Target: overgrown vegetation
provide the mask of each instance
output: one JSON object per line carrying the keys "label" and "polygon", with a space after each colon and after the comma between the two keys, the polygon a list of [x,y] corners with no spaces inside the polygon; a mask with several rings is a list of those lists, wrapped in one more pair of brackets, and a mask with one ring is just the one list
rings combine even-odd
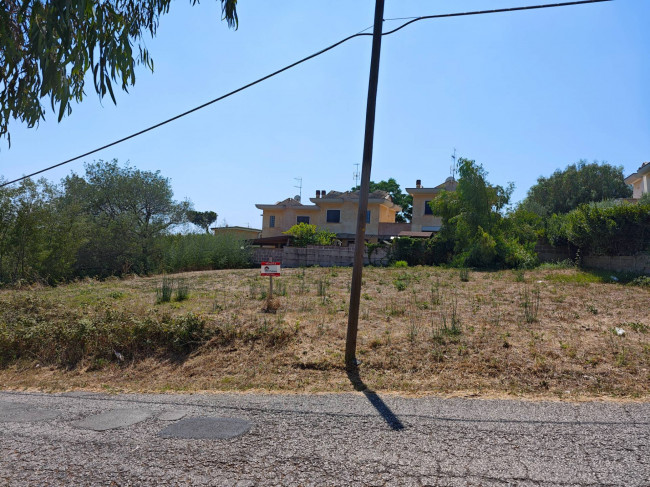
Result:
{"label": "overgrown vegetation", "polygon": [[228,234],[209,235],[205,234],[178,234],[161,236],[157,241],[157,254],[159,258],[159,270],[170,273],[200,270],[227,269],[245,268],[251,266],[251,259],[250,248],[245,241]]}
{"label": "overgrown vegetation", "polygon": [[538,238],[539,217],[523,210],[504,214],[514,188],[511,183],[506,187],[491,185],[487,180],[487,173],[480,164],[468,159],[460,159],[458,184],[455,191],[443,191],[430,203],[433,213],[442,219],[442,229],[429,239],[398,238],[393,241],[390,259],[407,261],[409,265],[449,264],[456,267],[497,268],[509,267],[522,268],[533,267],[537,262],[534,248]]}
{"label": "overgrown vegetation", "polygon": [[248,253],[240,242],[206,235],[169,236],[175,226],[186,221],[191,203],[174,201],[170,182],[158,172],[142,171],[127,165],[122,167],[114,160],[109,162],[101,161],[86,165],[84,176],[72,173],[58,185],[52,185],[43,179],[36,182],[28,179],[15,186],[0,188],[0,284],[41,281],[52,284],[84,276],[99,277],[118,276],[131,273],[142,274],[156,272],[248,266]]}
{"label": "overgrown vegetation", "polygon": [[559,245],[569,243],[576,247],[585,255],[632,255],[637,252],[650,249],[650,203],[631,204],[626,202],[605,204],[584,204],[569,213],[561,215],[553,215],[549,220],[547,234],[549,240],[552,244]]}
{"label": "overgrown vegetation", "polygon": [[[287,269],[274,282],[274,305],[268,306],[268,279],[260,278],[256,269],[196,272],[166,277],[186,284],[191,291],[187,300],[177,301],[173,290],[170,303],[156,304],[156,288],[161,287],[161,276],[98,280],[87,279],[55,287],[39,286],[0,290],[0,386],[56,389],[109,387],[130,390],[234,390],[338,391],[349,389],[343,359],[350,268]],[[375,389],[417,393],[425,392],[532,395],[576,398],[609,396],[648,397],[647,371],[650,367],[650,321],[642,312],[650,297],[647,288],[628,285],[633,279],[622,274],[587,272],[566,266],[526,270],[522,282],[513,271],[473,270],[469,282],[460,282],[458,269],[423,266],[403,268],[366,268],[364,272],[357,351],[364,382]],[[394,282],[402,282],[406,287],[399,291]]]}

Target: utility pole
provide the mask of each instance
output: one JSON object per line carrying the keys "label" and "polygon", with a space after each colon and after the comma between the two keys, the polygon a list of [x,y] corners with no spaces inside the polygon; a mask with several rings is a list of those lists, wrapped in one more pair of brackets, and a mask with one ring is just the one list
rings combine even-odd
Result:
{"label": "utility pole", "polygon": [[384,0],[376,0],[374,20],[373,36],[367,105],[360,191],[355,242],[354,260],[350,296],[350,300],[346,341],[345,360],[347,370],[352,370],[357,367],[356,348],[364,253],[365,247],[365,230],[373,147],[376,102],[381,46],[384,5]]}

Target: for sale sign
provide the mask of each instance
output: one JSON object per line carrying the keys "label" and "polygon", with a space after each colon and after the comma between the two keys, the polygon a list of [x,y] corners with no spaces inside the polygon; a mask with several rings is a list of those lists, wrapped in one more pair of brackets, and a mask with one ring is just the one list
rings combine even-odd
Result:
{"label": "for sale sign", "polygon": [[281,262],[261,262],[261,276],[281,276]]}

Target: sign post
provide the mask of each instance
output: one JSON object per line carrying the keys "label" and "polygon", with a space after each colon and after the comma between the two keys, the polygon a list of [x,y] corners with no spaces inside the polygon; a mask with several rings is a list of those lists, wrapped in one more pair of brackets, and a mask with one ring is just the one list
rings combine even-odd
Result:
{"label": "sign post", "polygon": [[273,296],[273,276],[279,277],[281,274],[281,262],[261,262],[260,276],[269,276],[270,280],[269,293],[269,301]]}

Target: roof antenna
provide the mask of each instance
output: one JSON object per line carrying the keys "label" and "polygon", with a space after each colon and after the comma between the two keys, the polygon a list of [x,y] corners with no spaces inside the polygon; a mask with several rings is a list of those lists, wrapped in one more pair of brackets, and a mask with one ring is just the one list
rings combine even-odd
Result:
{"label": "roof antenna", "polygon": [[456,148],[454,147],[453,151],[454,151],[452,156],[451,157],[452,161],[453,161],[451,166],[450,167],[451,178],[452,177],[455,181],[455,178],[458,166],[457,163]]}
{"label": "roof antenna", "polygon": [[298,185],[294,185],[294,187],[299,189],[299,194],[297,200],[299,202],[301,201],[302,189],[302,178],[294,178],[295,180],[299,182],[299,184]]}
{"label": "roof antenna", "polygon": [[357,163],[353,165],[357,167],[353,173],[353,178],[355,182],[355,187],[359,186],[359,180],[360,176],[359,169],[359,163]]}

